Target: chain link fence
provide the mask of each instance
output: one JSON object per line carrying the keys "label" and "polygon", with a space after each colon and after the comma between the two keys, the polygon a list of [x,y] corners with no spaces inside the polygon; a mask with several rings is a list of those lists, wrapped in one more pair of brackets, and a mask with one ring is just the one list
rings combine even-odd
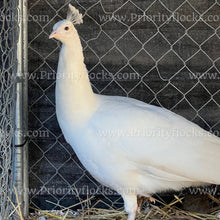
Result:
{"label": "chain link fence", "polygon": [[15,81],[17,64],[16,49],[18,28],[18,24],[14,19],[17,13],[17,1],[6,0],[0,2],[0,52],[1,56],[0,61],[0,220],[9,219],[9,216],[13,208],[11,203],[9,199],[13,200],[12,199],[13,179],[14,145],[15,117],[15,102],[16,98],[15,93]]}
{"label": "chain link fence", "polygon": [[29,26],[29,129],[37,131],[35,136],[31,136],[29,155],[30,198],[32,205],[44,209],[57,209],[60,205],[65,206],[76,203],[88,193],[96,196],[96,200],[101,198],[113,207],[119,207],[123,202],[117,194],[110,193],[92,178],[79,162],[72,149],[65,141],[56,120],[54,95],[55,79],[60,43],[54,40],[47,40],[54,24],[61,19],[66,18],[67,6],[70,1],[84,16],[84,24],[77,26],[84,50],[85,59],[94,91],[101,94],[129,96],[149,103],[167,108],[198,124],[205,129],[209,130],[219,136],[220,128],[220,47],[220,15],[220,0],[181,0],[177,1],[167,0],[142,1],[116,0],[109,1],[101,0],[86,1],[82,0],[75,0],[62,2],[49,0],[41,1],[29,0],[29,13],[30,17]]}

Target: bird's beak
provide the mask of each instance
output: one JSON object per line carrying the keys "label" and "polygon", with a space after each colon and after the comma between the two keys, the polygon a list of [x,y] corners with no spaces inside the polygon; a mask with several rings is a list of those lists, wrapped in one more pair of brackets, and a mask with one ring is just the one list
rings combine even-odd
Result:
{"label": "bird's beak", "polygon": [[57,36],[57,32],[55,31],[54,31],[50,34],[49,39],[54,38],[58,37]]}

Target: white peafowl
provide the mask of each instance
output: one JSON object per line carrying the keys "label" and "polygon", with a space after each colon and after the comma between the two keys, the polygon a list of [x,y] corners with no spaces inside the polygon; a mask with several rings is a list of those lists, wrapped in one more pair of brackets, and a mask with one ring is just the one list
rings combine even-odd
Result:
{"label": "white peafowl", "polygon": [[49,38],[54,38],[62,42],[62,47],[59,56],[56,85],[56,112],[58,121],[66,140],[73,148],[79,159],[85,167],[97,181],[115,190],[122,195],[124,202],[125,209],[128,213],[128,220],[135,220],[136,212],[139,210],[137,198],[143,196],[148,197],[151,201],[155,200],[150,196],[157,192],[172,190],[179,190],[184,187],[213,184],[220,184],[220,139],[199,127],[195,124],[176,114],[166,109],[147,104],[143,102],[127,97],[98,95],[93,93],[84,61],[83,51],[78,33],[73,25],[82,23],[82,16],[76,8],[69,4],[69,10],[67,15],[67,19],[60,21],[54,25],[53,30]]}

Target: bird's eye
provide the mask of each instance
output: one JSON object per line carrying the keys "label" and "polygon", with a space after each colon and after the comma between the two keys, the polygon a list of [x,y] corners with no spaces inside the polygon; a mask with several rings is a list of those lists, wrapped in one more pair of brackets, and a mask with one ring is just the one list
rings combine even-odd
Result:
{"label": "bird's eye", "polygon": [[66,26],[64,29],[67,31],[69,30],[69,27]]}

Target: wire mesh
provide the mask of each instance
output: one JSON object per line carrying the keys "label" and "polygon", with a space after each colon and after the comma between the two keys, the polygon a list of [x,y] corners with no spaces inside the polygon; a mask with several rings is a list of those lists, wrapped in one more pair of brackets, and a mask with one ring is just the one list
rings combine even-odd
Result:
{"label": "wire mesh", "polygon": [[0,17],[1,15],[0,24],[0,51],[1,56],[0,61],[0,219],[9,219],[9,215],[12,210],[12,206],[8,198],[12,199],[13,168],[13,158],[14,135],[15,105],[15,85],[16,63],[16,43],[17,23],[15,19],[16,15],[16,1],[0,1]]}
{"label": "wire mesh", "polygon": [[[84,14],[84,24],[77,27],[83,45],[86,63],[94,91],[101,94],[129,96],[153,104],[167,108],[198,124],[202,127],[213,132],[219,136],[220,126],[220,91],[219,87],[220,73],[220,56],[219,51],[220,39],[219,16],[220,2],[216,0],[198,1],[194,0],[166,1],[159,0],[149,1],[111,1],[97,0],[89,1],[78,0],[70,2]],[[46,202],[47,198],[58,205],[65,205],[73,203],[78,199],[76,189],[81,189],[80,196],[83,188],[97,189],[89,194],[100,196],[114,208],[122,203],[120,199],[115,193],[110,195],[87,173],[78,160],[71,148],[65,141],[56,121],[54,96],[55,74],[60,43],[47,40],[54,23],[66,16],[67,6],[70,1],[62,2],[46,0],[47,1],[29,1],[29,15],[48,15],[48,22],[37,19],[29,22],[29,70],[30,74],[29,87],[29,108],[30,128],[40,130],[47,130],[50,137],[37,137],[31,139],[30,148],[30,185],[31,189],[30,198],[32,204],[39,208],[56,208],[60,207]]]}

